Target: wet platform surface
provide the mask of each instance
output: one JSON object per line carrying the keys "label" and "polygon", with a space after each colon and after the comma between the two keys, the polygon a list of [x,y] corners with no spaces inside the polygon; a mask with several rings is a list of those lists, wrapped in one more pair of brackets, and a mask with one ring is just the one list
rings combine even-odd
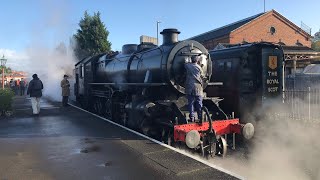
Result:
{"label": "wet platform surface", "polygon": [[0,179],[94,179],[216,179],[237,179],[232,176],[212,168],[192,159],[121,128],[104,121],[94,116],[70,106],[71,107],[61,108],[59,103],[50,103],[42,99],[40,117],[31,116],[32,113],[30,99],[23,97],[15,97],[14,110],[15,108],[14,116],[0,119]]}

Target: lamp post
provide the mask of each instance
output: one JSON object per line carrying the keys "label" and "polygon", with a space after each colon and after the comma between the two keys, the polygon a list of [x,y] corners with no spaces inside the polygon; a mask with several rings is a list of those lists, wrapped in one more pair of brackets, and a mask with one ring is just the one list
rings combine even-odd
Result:
{"label": "lamp post", "polygon": [[2,68],[2,89],[4,89],[4,71],[5,65],[7,61],[7,58],[6,60],[3,54],[3,57],[0,59]]}
{"label": "lamp post", "polygon": [[158,33],[159,29],[159,25],[161,22],[162,21],[157,21],[157,45],[159,46],[158,36],[159,32]]}

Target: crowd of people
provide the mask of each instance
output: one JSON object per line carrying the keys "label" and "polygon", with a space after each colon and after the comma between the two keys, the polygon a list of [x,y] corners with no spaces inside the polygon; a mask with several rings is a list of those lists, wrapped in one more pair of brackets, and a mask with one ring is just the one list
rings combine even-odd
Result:
{"label": "crowd of people", "polygon": [[22,77],[20,81],[20,79],[15,80],[13,79],[9,80],[11,81],[6,85],[9,86],[11,90],[16,94],[14,95],[18,95],[22,96],[25,95],[25,91],[28,86],[28,82],[24,79]]}
{"label": "crowd of people", "polygon": [[[9,88],[14,92],[15,96],[22,96],[29,95],[31,100],[33,115],[38,116],[40,112],[40,100],[42,96],[43,84],[41,80],[39,78],[37,74],[32,74],[32,79],[29,83],[26,79],[23,78],[19,79],[12,79],[9,81],[5,81],[4,87]],[[68,99],[70,95],[70,84],[68,80],[68,75],[64,75],[62,82],[61,80],[62,98],[62,106],[64,107],[69,106],[68,101]],[[1,81],[0,84],[2,86]]]}

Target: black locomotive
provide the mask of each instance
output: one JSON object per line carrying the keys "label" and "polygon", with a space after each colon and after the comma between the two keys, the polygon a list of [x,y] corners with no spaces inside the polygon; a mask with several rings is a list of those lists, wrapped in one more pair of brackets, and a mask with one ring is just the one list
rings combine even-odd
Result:
{"label": "black locomotive", "polygon": [[192,40],[178,41],[178,35],[180,32],[176,29],[164,29],[161,33],[163,36],[163,44],[159,47],[152,44],[142,44],[138,45],[132,44],[124,45],[121,53],[100,54],[95,56],[86,58],[75,65],[75,75],[76,79],[75,88],[75,93],[77,100],[84,108],[124,125],[139,131],[147,135],[158,139],[169,144],[172,142],[183,141],[191,148],[196,149],[201,149],[202,154],[212,154],[217,153],[224,154],[226,146],[225,141],[219,135],[230,133],[241,133],[242,130],[249,139],[253,134],[253,127],[249,125],[240,125],[238,119],[233,119],[233,121],[223,121],[219,124],[219,128],[210,120],[215,119],[220,119],[225,120],[231,118],[219,108],[218,103],[220,99],[214,96],[205,96],[203,102],[207,108],[206,115],[201,124],[195,124],[187,121],[188,113],[186,107],[187,103],[184,86],[185,80],[185,72],[184,64],[186,59],[194,55],[201,56],[201,62],[203,82],[204,87],[211,86],[210,80],[212,73],[212,62],[206,48],[198,42]]}
{"label": "black locomotive", "polygon": [[283,69],[284,55],[281,46],[270,43],[262,42],[260,43],[256,43],[236,45],[223,49],[210,51],[209,53],[213,62],[213,72],[211,81],[216,82],[221,82],[224,84],[220,86],[212,86],[207,88],[206,91],[209,96],[215,95],[223,98],[224,100],[220,104],[226,113],[234,112],[236,117],[240,117],[243,122],[253,122],[259,119],[259,116],[263,115],[263,111],[269,108],[275,100],[281,101],[282,90],[283,86]]}

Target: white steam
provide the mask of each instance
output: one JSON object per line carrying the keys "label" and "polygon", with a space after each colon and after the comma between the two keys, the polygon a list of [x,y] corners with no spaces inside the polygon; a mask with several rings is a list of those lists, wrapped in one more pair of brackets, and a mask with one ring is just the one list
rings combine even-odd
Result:
{"label": "white steam", "polygon": [[64,43],[70,41],[71,32],[76,30],[75,24],[70,22],[68,14],[70,11],[68,2],[62,1],[57,2],[55,1],[47,0],[40,3],[41,8],[39,18],[30,27],[30,29],[25,29],[25,31],[29,31],[30,35],[30,42],[24,53],[29,58],[24,63],[25,67],[20,67],[19,70],[26,71],[29,77],[28,80],[31,80],[33,74],[38,74],[38,76],[42,81],[44,85],[43,95],[55,101],[61,101],[61,89],[60,84],[64,74],[71,75],[76,61],[73,54],[73,50]]}
{"label": "white steam", "polygon": [[[291,116],[291,107],[284,104],[274,104],[272,108],[265,112],[268,116],[259,120],[256,124],[255,135],[254,139],[250,142],[248,147],[239,147],[234,151],[229,151],[229,155],[227,158],[223,159],[216,158],[209,161],[215,164],[223,167],[241,175],[247,179],[258,180],[282,180],[286,179],[295,180],[316,180],[320,179],[320,142],[318,139],[320,136],[320,131],[318,130],[320,126],[319,121],[304,119],[296,119]],[[301,111],[309,112],[303,107],[308,107],[308,105],[301,105]],[[317,105],[311,105],[311,108],[315,109],[313,106],[320,107]],[[247,151],[243,149],[248,148]]]}
{"label": "white steam", "polygon": [[270,116],[261,120],[258,124],[257,135],[255,141],[255,146],[249,157],[248,170],[248,175],[249,179],[280,179],[305,180],[320,179],[320,162],[318,159],[320,156],[320,143],[318,139],[320,136],[320,132],[318,131],[319,125],[313,121],[295,120],[287,114],[292,114],[282,105],[275,105],[274,108],[267,112]]}
{"label": "white steam", "polygon": [[[57,101],[61,101],[61,90],[60,83],[63,78],[64,74],[71,76],[74,67],[75,61],[72,53],[65,53],[67,52],[56,50],[52,50],[44,48],[40,49],[38,48],[36,49],[30,49],[27,52],[30,58],[28,66],[25,69],[28,73],[30,77],[34,74],[38,74],[38,76],[42,81],[44,85],[43,95],[53,100]],[[67,51],[72,52],[72,50]]]}

